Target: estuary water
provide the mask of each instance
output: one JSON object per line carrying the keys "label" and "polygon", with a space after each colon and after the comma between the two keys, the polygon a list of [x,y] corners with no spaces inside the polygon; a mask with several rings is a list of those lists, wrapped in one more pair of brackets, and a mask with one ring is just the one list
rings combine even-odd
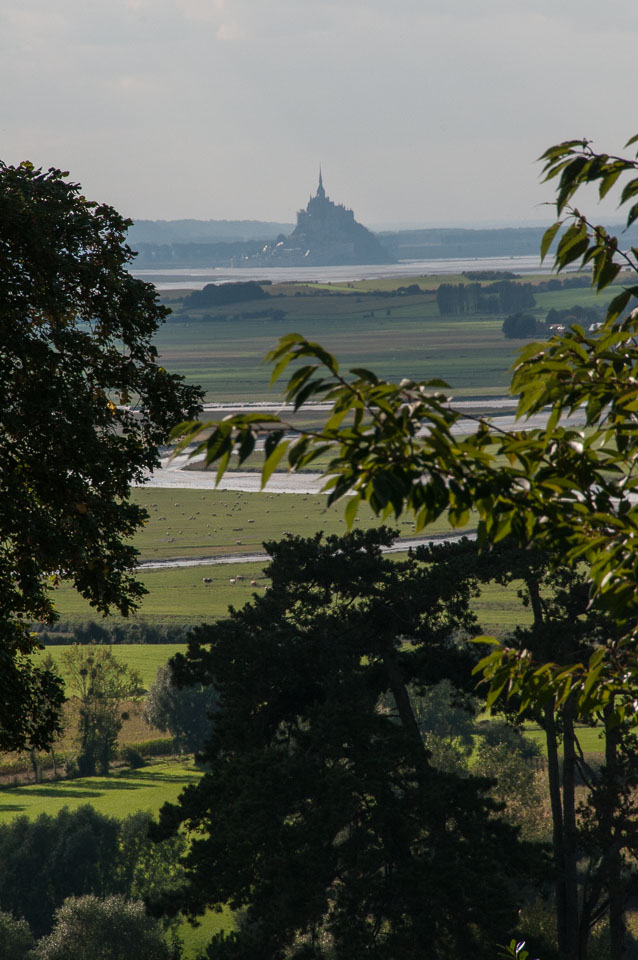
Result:
{"label": "estuary water", "polygon": [[468,271],[498,270],[523,274],[552,272],[550,257],[542,265],[537,254],[526,256],[459,259],[404,260],[394,264],[314,267],[245,267],[231,268],[221,267],[209,268],[133,269],[131,274],[154,284],[158,290],[183,289],[200,289],[210,283],[223,283],[253,280],[269,280],[273,282],[307,282],[328,283],[392,277],[415,277],[427,275],[457,274]]}

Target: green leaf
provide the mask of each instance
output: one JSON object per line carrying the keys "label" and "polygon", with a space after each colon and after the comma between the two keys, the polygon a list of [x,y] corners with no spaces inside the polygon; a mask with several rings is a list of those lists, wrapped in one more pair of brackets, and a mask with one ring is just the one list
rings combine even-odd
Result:
{"label": "green leaf", "polygon": [[557,233],[565,221],[559,220],[547,229],[544,234],[541,243],[540,252],[541,258],[541,262],[543,262],[548,251]]}
{"label": "green leaf", "polygon": [[361,495],[357,493],[349,497],[345,509],[344,514],[348,531],[352,528],[361,500]]}
{"label": "green leaf", "polygon": [[603,199],[616,182],[623,170],[621,166],[616,169],[614,169],[602,179],[599,189],[599,198]]}
{"label": "green leaf", "polygon": [[251,455],[254,450],[256,441],[255,434],[251,431],[247,431],[242,438],[238,451],[238,462],[240,465]]}
{"label": "green leaf", "polygon": [[[471,643],[476,644],[484,644],[499,647],[501,646],[500,641],[494,637],[489,635],[483,635],[471,638]],[[474,668],[475,670],[478,668]]]}
{"label": "green leaf", "polygon": [[262,468],[261,479],[261,489],[263,490],[272,474],[275,470],[289,446],[291,442],[282,440],[274,447],[267,457]]}
{"label": "green leaf", "polygon": [[632,295],[630,290],[624,289],[622,293],[618,294],[610,303],[607,309],[606,318],[608,322],[613,322],[620,314],[624,310]]}
{"label": "green leaf", "polygon": [[638,195],[638,177],[628,182],[624,187],[621,194],[619,205],[622,205],[635,196]]}

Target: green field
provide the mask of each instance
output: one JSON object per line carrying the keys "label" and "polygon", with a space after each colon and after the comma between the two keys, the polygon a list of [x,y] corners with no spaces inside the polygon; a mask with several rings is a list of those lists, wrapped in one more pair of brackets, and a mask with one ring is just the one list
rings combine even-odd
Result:
{"label": "green field", "polygon": [[[133,493],[133,499],[145,507],[149,514],[148,523],[133,541],[143,561],[155,561],[173,557],[194,558],[228,556],[263,552],[263,541],[279,540],[285,533],[308,537],[320,530],[327,534],[343,534],[346,530],[343,501],[328,509],[325,495],[261,493],[243,493],[213,490],[171,490],[138,488]],[[377,527],[381,522],[366,504],[361,504],[356,525],[362,528]],[[393,523],[391,517],[387,525],[399,530],[401,537],[415,536],[413,521],[403,520]],[[451,528],[444,518],[427,529],[433,534],[446,532]]]}
{"label": "green field", "polygon": [[[131,615],[127,620],[132,623],[137,619],[176,625],[191,626],[225,616],[229,605],[241,606],[267,582],[263,578],[263,564],[230,564],[217,567],[203,566],[144,572],[139,578],[149,592],[144,599],[139,613]],[[61,619],[70,623],[76,621],[101,620],[93,608],[70,587],[62,585],[55,593],[55,603]],[[122,622],[122,618],[113,614],[107,622]],[[245,578],[232,586],[229,581],[239,575]],[[250,587],[250,580],[260,578],[258,588]],[[209,585],[203,584],[203,577],[213,577],[213,582]]]}
{"label": "green field", "polygon": [[[434,292],[440,283],[469,282],[467,278],[447,276],[360,281],[350,284],[280,284],[267,288],[272,299],[190,312],[191,321],[171,321],[162,327],[155,340],[165,367],[204,387],[209,400],[236,402],[278,398],[279,390],[268,391],[271,368],[262,364],[263,358],[283,334],[296,331],[318,341],[335,354],[343,367],[368,366],[382,376],[399,380],[404,377],[415,379],[444,378],[458,396],[487,396],[507,393],[510,369],[523,342],[505,339],[501,330],[503,315],[440,318]],[[551,307],[560,308],[595,303],[594,295],[587,287],[538,293],[536,313],[542,318]],[[237,315],[268,307],[285,312],[281,321],[266,317],[239,319]],[[424,289],[424,293],[390,297],[382,294],[413,282]],[[603,307],[618,291],[617,287],[601,293],[596,302]],[[167,299],[176,310],[181,307],[182,298],[175,291]],[[209,313],[214,319],[205,322],[197,319],[198,313]],[[540,277],[524,277],[523,282],[539,282]]]}
{"label": "green field", "polygon": [[165,802],[174,802],[186,785],[197,782],[202,775],[191,762],[159,761],[147,767],[137,770],[116,771],[107,777],[95,777],[15,787],[3,787],[0,791],[0,822],[4,822],[20,814],[35,817],[42,813],[55,815],[65,806],[73,809],[88,802],[102,814],[122,818],[138,810],[149,810],[155,815]]}
{"label": "green field", "polygon": [[[111,647],[116,658],[124,663],[130,668],[137,670],[140,674],[145,688],[148,689],[155,680],[158,668],[164,665],[175,653],[186,650],[186,645],[178,643],[168,643],[164,644],[117,644]],[[63,652],[69,649],[69,645],[63,644],[46,647],[46,653],[50,655],[55,663],[62,663]],[[44,652],[40,651],[35,656],[43,656]],[[60,669],[61,674],[64,670]]]}

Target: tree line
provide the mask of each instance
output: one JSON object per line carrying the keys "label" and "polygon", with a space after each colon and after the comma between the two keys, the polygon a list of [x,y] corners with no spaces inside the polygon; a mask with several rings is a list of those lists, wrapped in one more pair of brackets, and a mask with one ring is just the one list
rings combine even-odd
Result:
{"label": "tree line", "polygon": [[454,284],[443,283],[437,288],[436,299],[440,316],[487,313],[492,314],[501,314],[535,307],[534,286],[528,283],[518,283],[508,280],[501,280],[487,284],[477,282]]}

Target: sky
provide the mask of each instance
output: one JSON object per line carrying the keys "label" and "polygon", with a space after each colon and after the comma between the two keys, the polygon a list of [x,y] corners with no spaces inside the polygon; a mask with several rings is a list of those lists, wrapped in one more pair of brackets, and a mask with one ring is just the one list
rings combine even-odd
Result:
{"label": "sky", "polygon": [[638,129],[638,116],[633,116],[638,20],[637,0],[488,0],[56,0],[0,0],[0,159],[11,165],[27,158],[38,166],[66,169],[89,198],[109,203],[133,219],[254,219],[290,222],[316,188],[319,163],[329,197],[352,208],[358,220],[372,226],[400,223],[430,225],[552,221],[551,185],[540,183],[537,158],[550,144],[587,136],[599,150],[617,153]]}

